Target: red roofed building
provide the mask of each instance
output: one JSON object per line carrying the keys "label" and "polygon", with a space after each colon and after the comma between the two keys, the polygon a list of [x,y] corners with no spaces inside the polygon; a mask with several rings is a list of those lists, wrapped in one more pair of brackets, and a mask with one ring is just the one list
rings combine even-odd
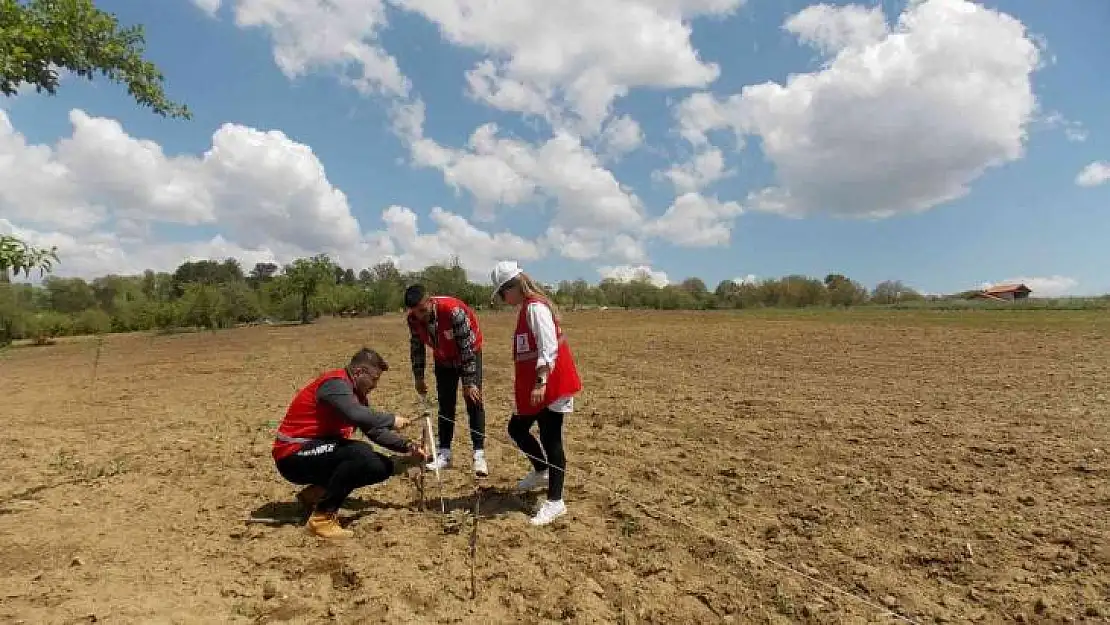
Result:
{"label": "red roofed building", "polygon": [[1004,301],[1012,301],[1028,298],[1032,291],[1025,284],[1003,284],[993,286],[983,290],[978,296],[985,299]]}

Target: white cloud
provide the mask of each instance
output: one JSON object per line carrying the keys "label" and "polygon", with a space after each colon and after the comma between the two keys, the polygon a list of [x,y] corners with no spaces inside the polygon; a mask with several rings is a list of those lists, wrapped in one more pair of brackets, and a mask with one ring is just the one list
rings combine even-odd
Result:
{"label": "white cloud", "polygon": [[1041,122],[1047,127],[1053,129],[1063,127],[1065,136],[1069,141],[1078,143],[1085,142],[1089,137],[1089,133],[1081,122],[1069,119],[1056,110],[1041,118]]}
{"label": "white cloud", "polygon": [[706,247],[727,245],[730,241],[732,220],[743,212],[741,206],[735,202],[721,202],[714,198],[708,198],[696,192],[688,192],[678,197],[662,216],[645,225],[645,234],[665,239],[678,245],[690,247]]}
{"label": "white cloud", "polygon": [[[423,17],[438,26],[444,40],[486,55],[465,76],[471,96],[496,108],[543,117],[553,126],[549,139],[535,144],[503,135],[495,123],[478,126],[462,149],[446,146],[423,135],[424,102],[409,96],[410,84],[378,42],[378,34],[386,24],[385,0],[226,0],[239,27],[264,27],[273,38],[275,62],[291,78],[319,69],[362,71],[357,85],[365,92],[375,87],[393,97],[394,129],[408,144],[414,165],[439,169],[449,187],[473,196],[476,221],[491,221],[500,207],[531,205],[553,212],[544,243],[569,258],[605,258],[612,262],[643,262],[647,258],[640,232],[648,220],[640,199],[603,165],[639,148],[645,140],[642,128],[630,115],[611,117],[613,101],[635,87],[705,87],[717,78],[720,68],[699,58],[690,41],[690,20],[703,16],[725,16],[737,10],[745,0],[617,0],[607,3],[541,3],[536,0],[494,5],[482,0],[388,0],[388,4]],[[712,150],[693,165],[691,184],[707,184],[723,173],[713,171]]]}
{"label": "white cloud", "polygon": [[854,7],[810,6],[789,19],[784,28],[830,55],[820,71],[791,75],[784,85],[771,82],[745,87],[741,93],[722,100],[696,93],[676,108],[679,132],[694,144],[705,143],[706,132],[726,127],[741,135],[759,135],[764,153],[776,168],[779,186],[762,189],[749,197],[751,208],[798,216],[822,212],[840,216],[879,217],[925,210],[967,194],[969,185],[988,169],[1022,157],[1027,128],[1037,109],[1030,78],[1041,58],[1034,40],[1017,19],[965,0],[914,0],[892,28],[880,24],[877,13]]}
{"label": "white cloud", "polygon": [[1104,161],[1097,161],[1089,164],[1081,170],[1075,179],[1075,183],[1080,186],[1087,187],[1092,187],[1101,185],[1110,180],[1110,162]]}
{"label": "white cloud", "polygon": [[757,275],[752,274],[746,274],[746,275],[733,278],[734,282],[739,285],[754,285],[758,283]]}
{"label": "white cloud", "polygon": [[[149,243],[112,232],[94,231],[77,235],[59,231],[45,231],[19,227],[6,219],[0,219],[0,233],[13,234],[36,246],[48,248],[56,245],[61,262],[54,267],[52,274],[60,276],[77,276],[92,278],[110,274],[137,274],[147,269],[171,271],[187,260],[237,258],[246,269],[259,262],[279,262],[278,257],[268,248],[248,249],[227,240],[220,234],[209,239],[186,242],[165,242]],[[37,273],[31,273],[33,281],[38,278]]]}
{"label": "white cloud", "polygon": [[538,145],[517,139],[500,137],[497,124],[488,123],[478,127],[471,135],[465,149],[449,148],[423,136],[423,103],[417,102],[394,108],[394,128],[409,145],[415,165],[439,169],[448,185],[457,190],[466,190],[476,201],[476,216],[483,220],[492,218],[496,208],[550,200],[556,205],[551,225],[561,231],[597,231],[614,235],[637,228],[645,218],[639,198],[621,185],[613,173],[602,165],[599,158],[573,134],[557,130],[551,138]]}
{"label": "white cloud", "polygon": [[683,193],[700,190],[724,178],[735,174],[735,170],[726,170],[723,152],[718,147],[710,146],[698,152],[690,161],[680,164],[676,163],[661,174],[669,179],[679,193]]}
{"label": "white cloud", "polygon": [[635,281],[645,281],[659,287],[667,286],[670,282],[666,272],[654,270],[649,266],[645,265],[634,266],[628,265],[620,265],[618,266],[603,266],[598,268],[598,272],[602,279],[609,279],[624,283]]}
{"label": "white cloud", "polygon": [[826,54],[832,55],[846,48],[863,48],[879,42],[887,33],[887,26],[882,6],[867,8],[859,5],[835,6],[824,4],[816,4],[794,15],[785,22],[784,29],[796,35],[800,41],[811,45]]}
{"label": "white cloud", "polygon": [[607,156],[614,158],[630,153],[642,145],[644,138],[641,127],[634,119],[627,115],[623,115],[610,121],[606,126],[601,137],[602,152]]}
{"label": "white cloud", "polygon": [[690,40],[690,19],[699,16],[722,16],[734,12],[744,0],[611,0],[593,3],[586,0],[490,2],[486,0],[392,0],[398,7],[418,13],[437,25],[446,41],[489,55],[468,72],[467,78],[472,96],[498,109],[543,116],[555,125],[589,136],[597,132],[611,112],[612,102],[637,87],[704,87],[719,77],[718,65],[700,59]]}
{"label": "white cloud", "polygon": [[[637,87],[675,88],[707,86],[719,76],[719,66],[700,59],[690,40],[692,19],[704,16],[726,16],[736,11],[746,0],[611,0],[607,2],[518,0],[504,4],[481,0],[388,0],[388,5],[419,15],[436,25],[445,41],[485,54],[465,76],[470,96],[498,109],[538,116],[548,120],[553,126],[589,137],[599,132],[610,115],[613,101]],[[353,67],[361,75],[345,81],[365,92],[376,91],[406,97],[411,87],[392,56],[382,48],[377,36],[386,24],[386,0],[227,0],[240,28],[266,27],[273,40],[275,62],[291,79],[315,68],[334,68],[343,76]],[[212,15],[221,5],[219,0],[192,0],[204,11]]]}
{"label": "white cloud", "polygon": [[218,11],[221,6],[221,0],[192,0],[195,5],[207,14],[214,16]]}
{"label": "white cloud", "polygon": [[[647,254],[642,241],[638,238],[647,219],[640,199],[620,183],[613,173],[602,164],[600,158],[576,136],[566,131],[557,131],[546,141],[536,144],[513,138],[501,137],[497,125],[490,123],[480,126],[471,135],[464,150],[445,147],[423,136],[424,113],[423,102],[417,101],[393,107],[393,128],[409,146],[414,164],[441,170],[446,183],[455,190],[468,192],[475,199],[475,218],[482,221],[492,220],[498,208],[552,202],[554,210],[547,229],[541,240],[541,246],[572,260],[608,259],[612,262],[629,263],[646,262]],[[615,120],[613,134],[603,141],[613,150],[628,149],[634,144],[630,137],[639,136],[639,128],[630,117]]]}
{"label": "white cloud", "polygon": [[[412,270],[457,254],[474,276],[481,276],[493,266],[495,254],[507,252],[524,259],[540,258],[543,246],[508,233],[489,234],[478,229],[463,218],[435,207],[430,214],[436,230],[420,234],[413,211],[396,205],[383,210],[384,231],[364,231],[351,211],[345,194],[332,185],[314,151],[277,131],[264,131],[235,124],[223,124],[213,134],[211,147],[204,154],[167,157],[157,143],[129,136],[116,120],[93,117],[77,109],[69,113],[74,132],[53,146],[30,144],[13,128],[5,111],[0,112],[0,231],[17,233],[39,246],[58,246],[61,259],[56,274],[94,276],[109,272],[134,272],[149,268],[171,270],[186,258],[233,256],[249,262],[273,261],[284,263],[301,256],[325,252],[346,266],[365,267],[392,257]],[[202,225],[219,233],[203,239],[167,242],[153,237],[152,224]]]}
{"label": "white cloud", "polygon": [[[283,73],[290,78],[302,76],[313,70],[325,68],[337,71],[343,82],[364,93],[381,93],[392,96],[406,96],[411,88],[409,80],[402,74],[395,59],[383,50],[377,39],[378,32],[386,26],[386,8],[384,0],[227,0],[233,6],[235,23],[241,28],[265,27],[272,37],[274,60]],[[220,4],[218,0],[194,0],[204,11]]]}
{"label": "white cloud", "polygon": [[1058,275],[1046,277],[1033,277],[1021,276],[995,282],[987,282],[983,284],[983,288],[989,288],[996,285],[1023,284],[1032,290],[1031,297],[1061,297],[1076,294],[1079,283],[1076,279]]}
{"label": "white cloud", "polygon": [[1065,135],[1069,141],[1081,143],[1086,141],[1089,137],[1088,131],[1080,125],[1070,125],[1065,128]]}
{"label": "white cloud", "polygon": [[522,261],[539,259],[543,254],[541,247],[534,242],[508,232],[492,234],[478,229],[462,217],[434,206],[429,217],[438,228],[433,233],[421,234],[417,225],[417,216],[409,207],[391,206],[382,213],[389,238],[396,243],[401,252],[393,257],[401,269],[414,270],[458,256],[460,263],[468,270],[472,279],[483,283],[488,281],[488,272],[499,259],[506,257],[514,258]]}
{"label": "white cloud", "polygon": [[[728,107],[717,101],[713,94],[705,92],[699,92],[689,96],[678,104],[675,108],[674,114],[677,119],[679,136],[696,146],[705,145],[708,140],[706,133],[712,130],[731,127],[735,124],[730,118]],[[735,100],[735,95],[730,101]]]}
{"label": "white cloud", "polygon": [[647,261],[647,254],[642,241],[627,233],[616,233],[590,228],[573,228],[569,230],[559,226],[550,226],[542,239],[544,246],[566,258],[574,260],[587,260],[605,257],[617,262],[640,263]]}

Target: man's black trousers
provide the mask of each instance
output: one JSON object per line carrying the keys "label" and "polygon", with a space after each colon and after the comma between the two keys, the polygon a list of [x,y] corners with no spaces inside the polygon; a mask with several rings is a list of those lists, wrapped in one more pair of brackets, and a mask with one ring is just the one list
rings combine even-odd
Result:
{"label": "man's black trousers", "polygon": [[393,475],[394,461],[388,456],[377,452],[366,442],[350,439],[319,441],[304,446],[297,453],[278,460],[276,464],[277,470],[286,480],[299,485],[316,485],[325,487],[326,493],[317,506],[317,511],[330,513],[338,510],[344,501],[355,489],[383,482]]}
{"label": "man's black trousers", "polygon": [[[455,416],[461,378],[461,369],[435,362],[434,369],[439,406],[438,423],[438,445],[440,449],[450,449],[454,434]],[[485,418],[484,403],[473,403],[463,395],[468,417],[472,444],[475,451],[484,449],[485,429]],[[476,385],[481,391],[483,374],[482,354],[480,350],[475,356],[476,366]]]}

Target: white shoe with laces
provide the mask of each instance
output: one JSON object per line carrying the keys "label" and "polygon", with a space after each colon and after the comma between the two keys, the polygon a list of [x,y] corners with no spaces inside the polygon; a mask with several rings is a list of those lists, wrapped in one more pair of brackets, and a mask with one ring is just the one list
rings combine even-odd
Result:
{"label": "white shoe with laces", "polygon": [[488,465],[485,456],[484,451],[476,451],[474,454],[474,471],[477,477],[487,477],[489,473]]}
{"label": "white shoe with laces", "polygon": [[542,486],[546,486],[549,476],[548,471],[539,472],[532,470],[518,483],[517,488],[518,491],[526,491],[541,487]]}
{"label": "white shoe with laces", "polygon": [[566,514],[567,510],[565,503],[561,500],[556,501],[545,501],[536,514],[530,521],[532,525],[537,526],[547,525],[557,518]]}
{"label": "white shoe with laces", "polygon": [[450,466],[451,456],[451,451],[448,449],[437,449],[437,456],[435,460],[426,464],[425,469],[432,471],[445,469]]}

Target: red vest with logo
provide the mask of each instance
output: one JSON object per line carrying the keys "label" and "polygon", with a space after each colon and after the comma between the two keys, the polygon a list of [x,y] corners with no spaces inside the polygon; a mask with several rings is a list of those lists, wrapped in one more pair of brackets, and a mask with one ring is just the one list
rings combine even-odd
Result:
{"label": "red vest with logo", "polygon": [[576,394],[582,389],[582,384],[570,349],[559,323],[555,321],[558,348],[553,370],[548,373],[544,400],[537,405],[531,405],[531,396],[537,378],[536,369],[539,353],[535,336],[528,324],[527,311],[529,304],[536,303],[546,306],[543,301],[535,298],[526,298],[521,306],[513,339],[513,355],[515,363],[514,396],[516,404],[516,413],[520,415],[534,415],[556,400]]}
{"label": "red vest with logo", "polygon": [[[333,369],[325,372],[297,392],[288,408],[285,416],[278,428],[278,434],[288,438],[309,439],[334,438],[350,438],[356,427],[347,420],[332,406],[318,403],[316,397],[318,387],[326,381],[339,378],[347,383],[352,384],[345,369]],[[275,439],[272,448],[272,457],[277,460],[296,453],[303,444]],[[367,405],[366,398],[359,398],[360,403]]]}
{"label": "red vest with logo", "polygon": [[448,296],[433,296],[429,298],[435,306],[437,340],[433,344],[432,337],[428,335],[428,325],[409,316],[408,322],[410,326],[423,343],[433,349],[433,357],[436,362],[447,364],[460,364],[460,354],[453,333],[451,316],[453,309],[457,307],[462,308],[467,316],[474,335],[473,351],[477,352],[482,348],[483,338],[478,321],[472,309],[459,299]]}

